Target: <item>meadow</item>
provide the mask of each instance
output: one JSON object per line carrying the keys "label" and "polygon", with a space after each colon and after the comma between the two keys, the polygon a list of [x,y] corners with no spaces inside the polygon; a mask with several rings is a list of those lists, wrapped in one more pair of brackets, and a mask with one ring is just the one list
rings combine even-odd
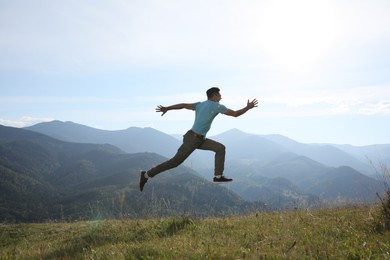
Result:
{"label": "meadow", "polygon": [[0,259],[288,259],[390,259],[390,231],[379,228],[376,219],[380,206],[360,206],[315,210],[305,210],[301,209],[283,212],[260,212],[251,215],[216,218],[195,219],[185,216],[174,218],[154,218],[142,220],[101,220],[64,223],[10,224],[0,224]]}

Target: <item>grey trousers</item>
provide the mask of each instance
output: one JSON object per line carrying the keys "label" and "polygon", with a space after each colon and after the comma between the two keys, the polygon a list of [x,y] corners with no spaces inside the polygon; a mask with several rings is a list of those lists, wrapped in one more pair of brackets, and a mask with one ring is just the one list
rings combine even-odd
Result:
{"label": "grey trousers", "polygon": [[183,144],[179,148],[175,156],[169,160],[162,163],[154,167],[147,172],[149,177],[153,177],[162,172],[178,166],[196,149],[215,151],[215,164],[214,175],[222,175],[224,170],[225,154],[225,146],[222,144],[213,140],[196,136],[192,131],[188,131],[183,137]]}

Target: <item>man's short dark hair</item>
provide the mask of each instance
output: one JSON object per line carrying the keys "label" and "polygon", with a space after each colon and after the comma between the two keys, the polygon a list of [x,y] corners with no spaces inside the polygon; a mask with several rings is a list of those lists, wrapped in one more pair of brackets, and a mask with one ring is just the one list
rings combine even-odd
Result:
{"label": "man's short dark hair", "polygon": [[220,91],[220,89],[216,87],[213,87],[211,88],[206,91],[207,97],[208,99],[212,98],[213,95],[219,93]]}

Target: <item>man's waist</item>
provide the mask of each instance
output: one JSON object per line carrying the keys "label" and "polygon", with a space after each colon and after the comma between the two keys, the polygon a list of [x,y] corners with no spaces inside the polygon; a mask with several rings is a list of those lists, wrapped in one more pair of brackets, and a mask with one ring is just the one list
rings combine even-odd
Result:
{"label": "man's waist", "polygon": [[206,137],[203,135],[199,134],[192,130],[190,130],[188,131],[196,137],[204,139]]}

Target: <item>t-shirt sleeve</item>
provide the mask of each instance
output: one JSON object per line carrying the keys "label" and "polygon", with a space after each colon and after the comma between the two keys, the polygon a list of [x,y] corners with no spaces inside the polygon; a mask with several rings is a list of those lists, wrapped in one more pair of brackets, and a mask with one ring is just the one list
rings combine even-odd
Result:
{"label": "t-shirt sleeve", "polygon": [[221,104],[219,104],[218,107],[218,112],[222,114],[223,114],[229,109],[227,107]]}

